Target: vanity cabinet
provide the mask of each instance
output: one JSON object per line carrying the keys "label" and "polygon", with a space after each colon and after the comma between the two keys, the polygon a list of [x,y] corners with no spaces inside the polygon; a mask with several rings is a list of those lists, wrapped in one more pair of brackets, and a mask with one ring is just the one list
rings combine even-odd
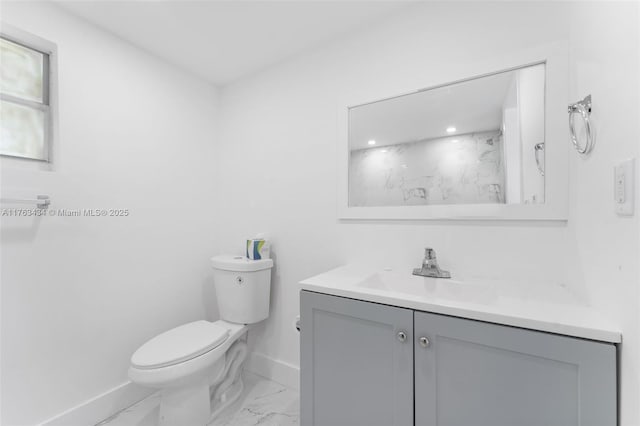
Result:
{"label": "vanity cabinet", "polygon": [[[414,331],[418,344],[414,345],[415,377],[415,425],[532,426],[549,425],[566,426],[573,425],[616,426],[616,350],[615,345],[435,314],[414,312]],[[429,343],[425,348],[420,342],[420,338],[427,338]]]}
{"label": "vanity cabinet", "polygon": [[323,295],[304,291],[301,298],[301,425],[320,426],[413,426],[413,348],[411,344],[411,336],[413,329],[413,314],[412,310]]}
{"label": "vanity cabinet", "polygon": [[615,426],[617,422],[616,346],[611,344],[384,305],[306,291],[301,291],[301,426],[556,426]]}

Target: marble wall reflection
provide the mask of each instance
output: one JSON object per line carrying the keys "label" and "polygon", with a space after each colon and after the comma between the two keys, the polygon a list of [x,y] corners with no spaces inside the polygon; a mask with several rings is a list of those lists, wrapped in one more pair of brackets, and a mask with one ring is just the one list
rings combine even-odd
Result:
{"label": "marble wall reflection", "polygon": [[394,206],[417,205],[505,203],[505,176],[503,164],[503,141],[500,131],[476,133],[352,151],[350,155],[349,176],[349,206]]}

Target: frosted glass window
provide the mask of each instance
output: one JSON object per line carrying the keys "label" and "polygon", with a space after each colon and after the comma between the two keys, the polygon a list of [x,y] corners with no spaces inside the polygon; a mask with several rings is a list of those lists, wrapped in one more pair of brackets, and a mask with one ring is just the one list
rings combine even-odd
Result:
{"label": "frosted glass window", "polygon": [[49,55],[0,36],[0,155],[48,161],[49,121],[50,110],[49,105]]}
{"label": "frosted glass window", "polygon": [[0,152],[13,156],[42,160],[46,160],[45,155],[45,137],[44,133],[46,125],[45,112],[2,100],[0,103],[0,116],[2,120],[2,125],[0,129]]}
{"label": "frosted glass window", "polygon": [[43,99],[44,77],[44,54],[4,39],[0,39],[0,61],[2,64],[0,75],[0,92],[21,98],[41,103],[45,100]]}

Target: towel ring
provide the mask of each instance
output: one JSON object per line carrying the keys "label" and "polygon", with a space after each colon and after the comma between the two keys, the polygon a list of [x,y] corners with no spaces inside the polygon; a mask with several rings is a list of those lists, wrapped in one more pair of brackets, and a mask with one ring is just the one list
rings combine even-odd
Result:
{"label": "towel ring", "polygon": [[[582,100],[568,106],[569,120],[569,124],[571,139],[573,145],[580,155],[584,155],[588,154],[593,149],[594,141],[590,120],[590,116],[592,108],[591,95],[588,95]],[[580,145],[575,129],[574,121],[574,117],[576,113],[580,114],[584,123],[586,136],[586,140],[583,146]]]}

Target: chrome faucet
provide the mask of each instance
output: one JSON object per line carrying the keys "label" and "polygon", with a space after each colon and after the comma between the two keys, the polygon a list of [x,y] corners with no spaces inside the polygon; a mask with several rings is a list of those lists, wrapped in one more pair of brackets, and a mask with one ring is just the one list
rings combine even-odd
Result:
{"label": "chrome faucet", "polygon": [[436,254],[434,249],[430,248],[425,248],[425,256],[421,268],[417,268],[413,270],[413,275],[421,276],[425,277],[444,278],[451,278],[451,272],[440,269],[436,258]]}

